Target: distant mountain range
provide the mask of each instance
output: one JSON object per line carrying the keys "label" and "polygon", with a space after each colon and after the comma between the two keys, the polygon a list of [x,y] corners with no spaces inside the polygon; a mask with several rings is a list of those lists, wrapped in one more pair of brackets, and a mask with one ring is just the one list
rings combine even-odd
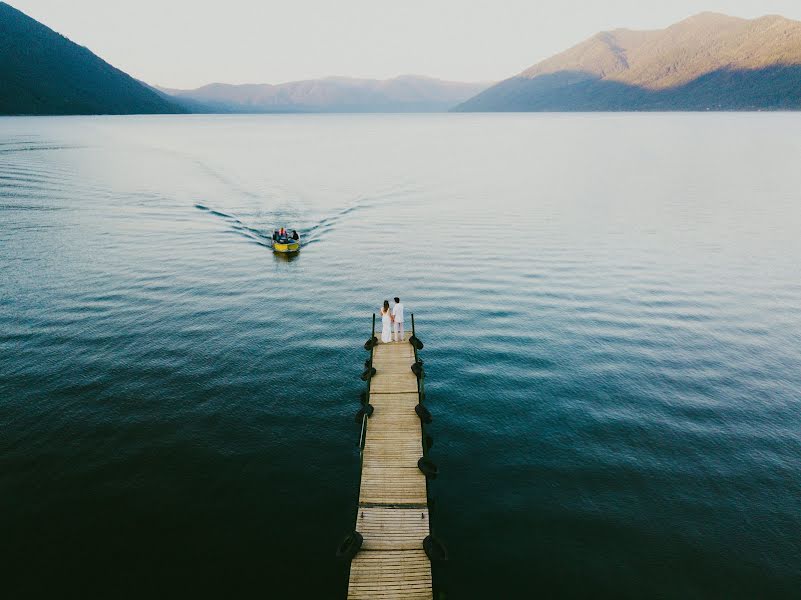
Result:
{"label": "distant mountain range", "polygon": [[0,1],[0,114],[56,115],[85,114],[178,113],[187,112],[184,107],[152,90],[99,58],[87,49],[74,43],[5,3]]}
{"label": "distant mountain range", "polygon": [[435,112],[446,111],[489,87],[491,83],[471,83],[453,82],[413,75],[407,75],[385,80],[334,77],[286,83],[277,85],[263,84],[232,85],[216,83],[192,90],[159,89],[192,110],[203,112]]}
{"label": "distant mountain range", "polygon": [[452,82],[412,75],[383,80],[336,77],[279,84],[231,85],[216,83],[190,91],[151,87],[125,74],[89,51],[0,1],[0,114],[92,114],[311,112],[522,111],[725,110],[801,110],[801,24],[775,15],[749,20],[704,12],[659,31],[616,30],[599,34],[498,84]]}
{"label": "distant mountain range", "polygon": [[455,111],[611,111],[634,110],[756,110],[801,109],[801,23],[776,16],[747,20],[714,13],[702,13],[662,30],[654,31],[635,31],[624,29],[600,33],[564,52],[537,64],[517,75],[493,86],[457,107]]}
{"label": "distant mountain range", "polygon": [[176,90],[152,87],[136,80],[105,62],[87,49],[74,43],[4,2],[0,2],[0,114],[15,115],[119,114],[175,113],[198,112],[204,113],[321,112],[401,112],[446,111],[488,87],[490,83],[458,83],[411,75],[386,80],[357,79],[337,77],[272,85],[268,84],[242,85],[211,84],[195,90]]}

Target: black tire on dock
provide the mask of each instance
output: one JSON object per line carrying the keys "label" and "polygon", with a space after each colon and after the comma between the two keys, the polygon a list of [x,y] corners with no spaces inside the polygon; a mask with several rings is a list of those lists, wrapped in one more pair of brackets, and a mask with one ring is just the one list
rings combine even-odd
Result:
{"label": "black tire on dock", "polygon": [[415,411],[422,423],[426,424],[430,424],[432,422],[433,418],[430,412],[425,406],[421,404],[416,404]]}
{"label": "black tire on dock", "polygon": [[414,335],[409,338],[409,342],[418,350],[419,350],[423,349],[424,345],[422,341]]}
{"label": "black tire on dock", "polygon": [[444,545],[436,538],[432,535],[428,535],[423,542],[423,548],[427,556],[431,562],[444,562],[448,560],[448,554]]}
{"label": "black tire on dock", "polygon": [[423,377],[425,373],[422,361],[418,361],[411,366],[411,370],[416,376],[419,379]]}
{"label": "black tire on dock", "polygon": [[430,459],[426,457],[421,457],[418,461],[417,465],[420,471],[428,478],[434,479],[438,475],[439,471],[437,465]]}
{"label": "black tire on dock", "polygon": [[368,351],[369,351],[373,348],[378,344],[378,340],[377,337],[373,336],[373,337],[367,340],[364,345],[364,349]]}
{"label": "black tire on dock", "polygon": [[361,378],[363,381],[367,381],[377,374],[377,372],[375,368],[368,368],[361,374]]}
{"label": "black tire on dock", "polygon": [[336,554],[337,558],[348,560],[352,560],[354,556],[358,553],[363,543],[363,536],[358,531],[354,531],[349,534],[344,539],[337,549]]}
{"label": "black tire on dock", "polygon": [[371,417],[374,411],[374,407],[369,403],[362,406],[357,412],[355,416],[355,421],[357,424],[361,424],[364,416],[366,414],[368,418]]}

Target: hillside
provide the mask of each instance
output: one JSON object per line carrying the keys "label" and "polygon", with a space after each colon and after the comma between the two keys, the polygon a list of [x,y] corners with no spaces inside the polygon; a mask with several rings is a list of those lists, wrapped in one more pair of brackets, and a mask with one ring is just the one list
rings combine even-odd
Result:
{"label": "hillside", "polygon": [[184,108],[161,96],[121,71],[108,64],[87,49],[76,44],[5,3],[0,3],[0,115],[130,114],[186,112]]}
{"label": "hillside", "polygon": [[193,110],[199,112],[400,112],[445,111],[468,99],[489,86],[489,84],[452,82],[418,76],[408,75],[386,80],[362,79],[338,77],[292,82],[278,85],[264,84],[235,85],[221,84],[212,84],[193,90],[182,90],[160,89]]}
{"label": "hillside", "polygon": [[702,13],[662,30],[650,31],[635,31],[623,29],[601,33],[490,88],[457,107],[457,111],[564,111],[629,110],[754,110],[801,109],[801,23],[778,16],[768,16],[750,20],[712,13]]}

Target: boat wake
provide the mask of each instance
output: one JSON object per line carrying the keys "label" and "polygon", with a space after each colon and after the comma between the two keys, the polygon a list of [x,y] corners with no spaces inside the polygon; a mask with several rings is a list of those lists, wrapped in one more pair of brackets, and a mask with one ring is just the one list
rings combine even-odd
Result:
{"label": "boat wake", "polygon": [[196,202],[195,207],[227,222],[231,229],[235,231],[252,242],[267,248],[272,248],[271,239],[271,235],[260,229],[250,226],[245,223],[237,216],[214,209]]}
{"label": "boat wake", "polygon": [[[385,203],[398,196],[397,189],[390,192],[370,197],[365,197],[358,199],[350,205],[308,226],[292,227],[300,234],[303,246],[312,245],[320,241],[330,232],[357,213]],[[250,241],[268,248],[272,248],[272,228],[283,223],[291,223],[300,220],[297,214],[291,215],[286,211],[264,212],[259,213],[259,219],[269,219],[270,223],[269,228],[261,228],[250,225],[240,216],[214,208],[202,203],[196,203],[194,207],[225,221],[235,231]]]}

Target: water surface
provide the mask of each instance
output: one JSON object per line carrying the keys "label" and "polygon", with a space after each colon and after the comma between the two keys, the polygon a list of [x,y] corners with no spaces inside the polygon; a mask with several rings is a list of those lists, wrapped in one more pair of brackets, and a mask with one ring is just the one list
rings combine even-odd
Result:
{"label": "water surface", "polygon": [[[333,558],[336,545],[353,524],[358,491],[358,380],[370,315],[382,300],[399,294],[416,317],[427,365],[434,459],[440,465],[433,525],[453,558],[434,578],[450,598],[573,597],[788,597],[801,590],[801,149],[801,117],[795,114],[640,115],[304,115],[0,119],[0,525],[5,553],[3,584],[16,598],[77,592],[92,596],[343,597],[346,569]],[[294,261],[273,255],[266,245],[273,226],[298,227],[307,244]]]}

